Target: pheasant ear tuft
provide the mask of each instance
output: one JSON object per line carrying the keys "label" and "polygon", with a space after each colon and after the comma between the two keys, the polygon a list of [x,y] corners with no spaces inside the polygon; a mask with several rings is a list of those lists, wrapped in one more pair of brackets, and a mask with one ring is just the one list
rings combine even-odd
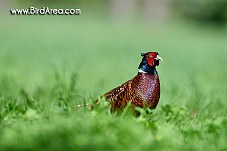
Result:
{"label": "pheasant ear tuft", "polygon": [[146,55],[146,53],[141,53],[141,55],[142,57]]}

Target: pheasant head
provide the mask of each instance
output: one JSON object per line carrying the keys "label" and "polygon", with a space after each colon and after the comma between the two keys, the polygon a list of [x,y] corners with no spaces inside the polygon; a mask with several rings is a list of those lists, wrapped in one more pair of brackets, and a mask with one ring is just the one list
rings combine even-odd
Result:
{"label": "pheasant head", "polygon": [[143,57],[141,62],[138,68],[140,72],[150,73],[154,73],[155,74],[154,72],[156,71],[155,68],[155,67],[159,65],[159,61],[163,60],[162,59],[159,55],[158,52],[149,52],[145,53],[141,53],[142,58]]}

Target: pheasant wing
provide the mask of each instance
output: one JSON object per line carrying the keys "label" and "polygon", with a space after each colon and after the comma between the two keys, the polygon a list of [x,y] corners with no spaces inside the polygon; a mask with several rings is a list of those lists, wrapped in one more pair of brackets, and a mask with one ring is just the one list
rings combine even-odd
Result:
{"label": "pheasant wing", "polygon": [[109,101],[111,105],[111,109],[112,111],[115,110],[122,109],[126,106],[128,102],[133,101],[131,100],[135,97],[133,95],[134,93],[132,92],[133,90],[131,86],[132,86],[132,80],[130,80],[126,82],[120,86],[110,91],[105,94],[104,95],[105,98]]}
{"label": "pheasant wing", "polygon": [[117,100],[118,96],[123,93],[125,89],[123,85],[122,85],[118,87],[113,89],[113,90],[110,91],[105,94],[104,93],[104,97],[110,102],[114,102],[112,101]]}

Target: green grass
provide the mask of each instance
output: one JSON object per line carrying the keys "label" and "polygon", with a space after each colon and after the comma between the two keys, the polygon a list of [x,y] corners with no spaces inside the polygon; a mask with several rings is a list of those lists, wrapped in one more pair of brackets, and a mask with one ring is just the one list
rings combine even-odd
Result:
{"label": "green grass", "polygon": [[[80,16],[74,17],[22,16],[12,16],[0,25],[0,150],[138,150],[226,150],[227,130],[227,109],[226,105],[227,91],[227,72],[226,68],[227,44],[227,29],[217,29],[213,27],[202,27],[193,25],[173,23],[159,24],[128,23],[119,25],[110,21],[103,21],[92,19],[85,19]],[[90,102],[102,94],[131,78],[137,73],[137,68],[141,58],[140,52],[156,50],[164,60],[157,69],[161,80],[161,98],[157,108],[150,114],[141,109],[141,116],[137,118],[129,114],[118,115],[110,114],[108,108],[101,106],[91,111],[87,109],[74,110],[72,106],[86,102]]]}

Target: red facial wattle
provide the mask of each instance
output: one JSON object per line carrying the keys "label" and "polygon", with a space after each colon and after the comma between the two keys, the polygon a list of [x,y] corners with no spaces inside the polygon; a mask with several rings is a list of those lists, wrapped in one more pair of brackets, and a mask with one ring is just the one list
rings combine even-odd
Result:
{"label": "red facial wattle", "polygon": [[152,58],[148,58],[146,59],[148,64],[150,65],[148,66],[153,66],[154,64],[154,59]]}
{"label": "red facial wattle", "polygon": [[154,59],[157,55],[157,53],[153,52],[151,52],[147,54],[146,57],[147,63],[151,66],[155,65],[154,64],[155,59],[154,61]]}

